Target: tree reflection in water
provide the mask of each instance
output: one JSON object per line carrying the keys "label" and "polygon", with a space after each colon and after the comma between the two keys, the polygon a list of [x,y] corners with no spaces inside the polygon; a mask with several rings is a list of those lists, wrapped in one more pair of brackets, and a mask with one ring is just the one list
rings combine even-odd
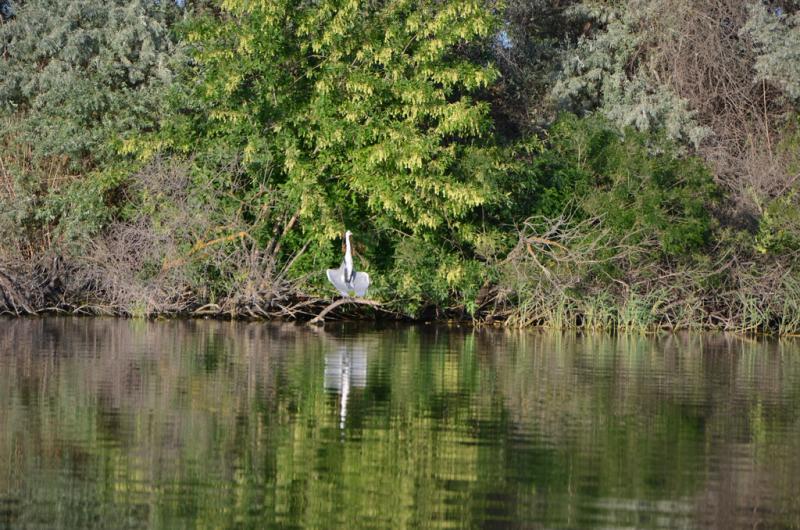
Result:
{"label": "tree reflection in water", "polygon": [[0,321],[0,528],[312,528],[409,527],[800,528],[800,349],[795,341],[752,341],[723,335],[609,336],[425,327],[364,328],[333,324],[314,332],[301,326],[207,321],[148,322],[131,320],[48,318]]}

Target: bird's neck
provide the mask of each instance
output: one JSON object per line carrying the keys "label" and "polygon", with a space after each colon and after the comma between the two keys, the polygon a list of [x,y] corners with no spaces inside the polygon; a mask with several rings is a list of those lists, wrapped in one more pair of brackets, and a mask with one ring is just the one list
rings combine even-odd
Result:
{"label": "bird's neck", "polygon": [[348,278],[351,273],[352,275],[353,266],[353,262],[352,257],[350,240],[348,235],[346,238],[346,249],[344,261],[345,261],[345,267]]}

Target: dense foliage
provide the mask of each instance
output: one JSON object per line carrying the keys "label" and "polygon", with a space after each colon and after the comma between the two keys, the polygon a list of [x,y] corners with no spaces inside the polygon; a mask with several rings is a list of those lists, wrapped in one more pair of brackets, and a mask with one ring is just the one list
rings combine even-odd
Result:
{"label": "dense foliage", "polygon": [[0,28],[0,207],[0,256],[9,280],[0,285],[0,310],[29,298],[28,306],[86,307],[130,314],[193,312],[293,316],[313,298],[332,295],[321,271],[338,263],[343,229],[355,232],[357,266],[373,274],[371,295],[391,310],[411,315],[453,315],[531,324],[573,324],[628,327],[706,325],[787,332],[799,324],[797,254],[800,250],[800,194],[798,190],[798,3],[791,1],[747,4],[733,0],[658,0],[618,2],[531,0],[487,1],[230,0],[192,3],[5,0]]}
{"label": "dense foliage", "polygon": [[[329,241],[339,236],[346,225],[365,240],[364,257],[391,265],[398,240],[453,228],[472,209],[488,202],[496,191],[491,185],[492,174],[499,164],[488,141],[491,131],[488,104],[473,97],[476,91],[487,87],[497,76],[492,66],[471,62],[458,48],[488,38],[495,22],[479,1],[453,3],[396,1],[374,4],[354,2],[319,4],[291,1],[265,3],[227,2],[223,18],[207,15],[189,25],[185,34],[193,60],[185,85],[176,90],[174,112],[157,136],[129,148],[147,157],[156,149],[191,156],[195,179],[212,179],[214,188],[228,188],[257,219],[245,231],[260,247],[277,247],[274,232],[288,235],[280,261],[292,259],[298,249],[310,243],[296,270],[320,271],[334,259]],[[287,234],[296,226],[299,238]]]}
{"label": "dense foliage", "polygon": [[[2,238],[29,245],[49,244],[50,235],[67,243],[94,233],[107,218],[103,195],[118,179],[112,169],[117,162],[115,145],[127,134],[155,129],[165,87],[170,85],[173,75],[172,66],[177,50],[170,26],[180,14],[178,6],[139,0],[61,2],[53,0],[30,0],[13,8],[16,16],[0,26],[0,53],[3,73],[0,77],[0,145],[3,151],[3,170],[8,194],[0,197]],[[103,177],[91,178],[91,174],[98,169],[107,173]]]}

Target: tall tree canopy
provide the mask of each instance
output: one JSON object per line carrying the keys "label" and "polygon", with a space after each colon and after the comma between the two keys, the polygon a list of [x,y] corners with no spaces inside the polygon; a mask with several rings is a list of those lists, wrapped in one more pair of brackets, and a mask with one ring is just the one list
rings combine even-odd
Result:
{"label": "tall tree canopy", "polygon": [[475,92],[489,85],[498,75],[491,66],[466,59],[468,45],[491,36],[495,20],[482,1],[391,0],[378,2],[347,0],[275,0],[260,2],[229,0],[222,3],[223,14],[199,20],[186,35],[192,46],[194,66],[159,145],[197,155],[198,164],[209,168],[238,158],[250,187],[272,187],[297,215],[305,232],[322,240],[337,237],[344,223],[356,223],[368,217],[376,228],[417,232],[448,224],[489,199],[492,163],[484,142],[491,130],[487,104],[474,99]]}

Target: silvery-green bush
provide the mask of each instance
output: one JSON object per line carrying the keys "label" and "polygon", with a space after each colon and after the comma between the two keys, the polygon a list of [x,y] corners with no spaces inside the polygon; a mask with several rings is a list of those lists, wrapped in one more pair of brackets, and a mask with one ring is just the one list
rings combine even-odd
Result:
{"label": "silvery-green bush", "polygon": [[177,52],[170,26],[183,10],[173,3],[148,0],[74,0],[67,2],[56,0],[30,0],[13,6],[15,16],[0,26],[0,135],[29,144],[37,157],[66,156],[85,167],[87,162],[101,160],[109,155],[111,140],[132,131],[154,127],[163,92],[159,89],[169,84],[172,78],[171,64]]}
{"label": "silvery-green bush", "polygon": [[171,86],[173,67],[181,58],[173,28],[186,10],[174,3],[149,0],[30,0],[11,4],[6,0],[7,12],[14,12],[0,24],[0,156],[3,160],[0,176],[8,193],[0,194],[0,237],[7,252],[15,254],[19,248],[45,248],[61,242],[86,245],[120,202],[111,196],[127,173],[118,167],[122,159],[117,148],[125,138],[156,128],[167,90]]}
{"label": "silvery-green bush", "polygon": [[657,2],[630,2],[612,7],[582,3],[572,8],[572,17],[591,21],[593,32],[580,38],[576,44],[562,52],[561,70],[550,94],[561,108],[580,113],[597,110],[621,129],[631,127],[642,132],[664,131],[670,139],[697,145],[710,131],[697,123],[686,101],[650,75],[646,64],[647,54],[640,52],[646,47],[649,37],[644,20],[658,7]]}
{"label": "silvery-green bush", "polygon": [[[750,5],[750,18],[741,33],[751,37],[759,52],[756,62],[756,67],[758,78],[774,83],[783,89],[787,95],[795,101],[800,100],[800,12],[787,13],[781,8],[769,8],[761,4]],[[800,3],[795,2],[796,7],[800,7]]]}

